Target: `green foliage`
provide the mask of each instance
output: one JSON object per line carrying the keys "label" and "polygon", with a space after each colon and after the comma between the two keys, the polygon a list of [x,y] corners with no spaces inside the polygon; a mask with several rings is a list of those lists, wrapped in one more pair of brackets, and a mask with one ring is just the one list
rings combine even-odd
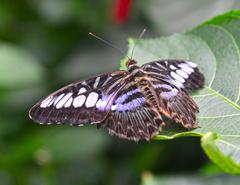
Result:
{"label": "green foliage", "polygon": [[[100,32],[108,27],[107,23],[108,15],[106,10],[110,4],[106,2],[79,1],[73,0],[57,2],[51,0],[37,1],[20,0],[13,3],[12,1],[1,1],[0,4],[0,184],[72,184],[78,184],[76,179],[81,180],[81,184],[97,184],[106,173],[96,173],[100,168],[104,157],[101,157],[102,153],[106,151],[109,144],[106,135],[100,132],[96,132],[96,128],[48,127],[43,127],[33,123],[28,116],[28,110],[36,101],[54,89],[54,85],[59,87],[58,81],[63,84],[63,75],[59,71],[60,75],[56,74],[59,66],[63,63],[67,63],[67,58],[75,51],[79,52],[79,46],[83,44],[86,49],[86,43],[94,42],[94,39],[85,36],[90,31]],[[65,183],[66,179],[69,183]]]}
{"label": "green foliage", "polygon": [[[163,37],[152,39],[143,39],[139,41],[136,47],[133,58],[142,64],[155,60],[164,59],[184,59],[191,60],[198,64],[199,68],[204,74],[206,80],[204,89],[194,93],[192,96],[199,106],[200,110],[198,117],[200,128],[189,131],[183,129],[176,125],[165,128],[155,139],[170,139],[183,136],[202,136],[202,146],[205,151],[212,161],[219,165],[225,171],[234,174],[240,174],[240,144],[239,140],[240,136],[240,59],[240,36],[239,32],[240,24],[240,11],[233,11],[214,18],[185,33],[177,34],[167,37]],[[131,52],[134,44],[137,40],[129,39],[129,55]]]}

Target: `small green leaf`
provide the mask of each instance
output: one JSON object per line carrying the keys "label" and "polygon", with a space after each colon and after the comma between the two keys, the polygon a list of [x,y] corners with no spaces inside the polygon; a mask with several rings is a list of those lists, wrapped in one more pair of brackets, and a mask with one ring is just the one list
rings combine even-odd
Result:
{"label": "small green leaf", "polygon": [[236,142],[236,140],[240,138],[240,136],[239,135],[236,139],[234,136],[223,136],[222,138],[217,136],[218,135],[210,132],[205,134],[204,135],[201,139],[201,144],[205,151],[208,155],[211,160],[218,164],[223,170],[224,168],[226,172],[233,174],[240,174],[239,156],[240,144],[240,143]]}
{"label": "small green leaf", "polygon": [[[205,76],[205,88],[196,92],[192,96],[197,103],[200,109],[198,116],[200,128],[189,131],[185,130],[178,124],[173,123],[166,127],[155,139],[171,139],[184,136],[202,136],[202,146],[211,159],[224,170],[229,173],[240,174],[240,152],[239,148],[240,142],[240,73],[240,36],[239,32],[240,24],[240,10],[236,10],[216,17],[185,33],[175,34],[171,36],[152,39],[143,39],[138,41],[133,58],[138,61],[140,65],[154,60],[165,59],[186,59],[197,63],[200,70]],[[129,39],[129,47],[128,56],[131,52],[133,47],[136,42],[134,39]],[[209,132],[215,133],[217,137],[214,140]],[[126,60],[121,62],[121,67],[123,70]]]}

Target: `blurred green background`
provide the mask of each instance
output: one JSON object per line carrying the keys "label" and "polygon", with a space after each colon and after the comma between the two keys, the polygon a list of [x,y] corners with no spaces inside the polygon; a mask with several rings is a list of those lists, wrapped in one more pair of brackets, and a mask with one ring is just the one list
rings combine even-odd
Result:
{"label": "blurred green background", "polygon": [[143,28],[148,28],[145,37],[156,37],[186,30],[213,16],[231,9],[240,8],[239,1],[229,0],[203,0],[199,1],[193,0],[144,0],[106,0],[100,1],[92,0],[0,0],[0,7],[0,185],[13,185],[17,184],[24,185],[38,185],[42,184],[53,185],[96,184],[100,185],[111,184],[119,185],[148,183],[146,179],[153,175],[162,177],[172,175],[225,175],[207,159],[200,146],[199,138],[184,138],[167,141],[157,141],[134,143],[109,136],[105,130],[97,130],[94,125],[83,127],[51,126],[43,126],[33,123],[28,117],[28,110],[39,99],[62,86],[68,83],[89,77],[97,73],[113,71],[119,68],[120,60],[123,56],[87,34],[90,31],[114,43],[125,52],[127,48],[127,37],[137,37]]}

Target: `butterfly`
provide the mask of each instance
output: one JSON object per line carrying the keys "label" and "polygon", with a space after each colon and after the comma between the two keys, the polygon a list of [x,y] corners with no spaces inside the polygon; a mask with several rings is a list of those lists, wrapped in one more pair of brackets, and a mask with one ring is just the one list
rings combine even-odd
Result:
{"label": "butterfly", "polygon": [[129,59],[126,65],[127,70],[119,70],[114,72],[101,74],[97,76],[85,80],[70,84],[52,93],[32,107],[29,112],[30,118],[36,122],[43,124],[65,124],[75,126],[80,126],[88,124],[96,124],[98,128],[104,128],[108,130],[109,134],[133,141],[145,140],[149,140],[160,132],[165,123],[162,117],[165,116],[177,123],[188,129],[197,128],[198,124],[196,119],[196,115],[199,111],[198,106],[188,94],[190,90],[194,90],[202,88],[204,84],[204,76],[199,70],[196,64],[190,61],[169,59],[156,61],[139,66],[135,60]]}

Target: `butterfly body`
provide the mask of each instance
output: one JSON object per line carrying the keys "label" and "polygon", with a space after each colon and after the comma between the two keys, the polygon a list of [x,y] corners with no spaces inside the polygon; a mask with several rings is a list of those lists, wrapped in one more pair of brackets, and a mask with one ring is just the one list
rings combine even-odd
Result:
{"label": "butterfly body", "polygon": [[77,82],[69,85],[51,94],[44,99],[38,102],[30,111],[30,118],[37,122],[45,124],[67,124],[74,125],[97,124],[98,127],[106,128],[110,134],[123,138],[136,141],[141,140],[149,140],[161,131],[161,127],[165,124],[161,116],[164,115],[178,123],[182,124],[186,128],[193,128],[197,127],[196,114],[199,108],[188,94],[189,90],[202,88],[204,82],[204,78],[194,63],[188,61],[170,60],[162,60],[148,63],[138,67],[136,60],[129,60],[126,65],[127,71],[116,71],[112,73],[108,73],[102,74],[84,81]]}

